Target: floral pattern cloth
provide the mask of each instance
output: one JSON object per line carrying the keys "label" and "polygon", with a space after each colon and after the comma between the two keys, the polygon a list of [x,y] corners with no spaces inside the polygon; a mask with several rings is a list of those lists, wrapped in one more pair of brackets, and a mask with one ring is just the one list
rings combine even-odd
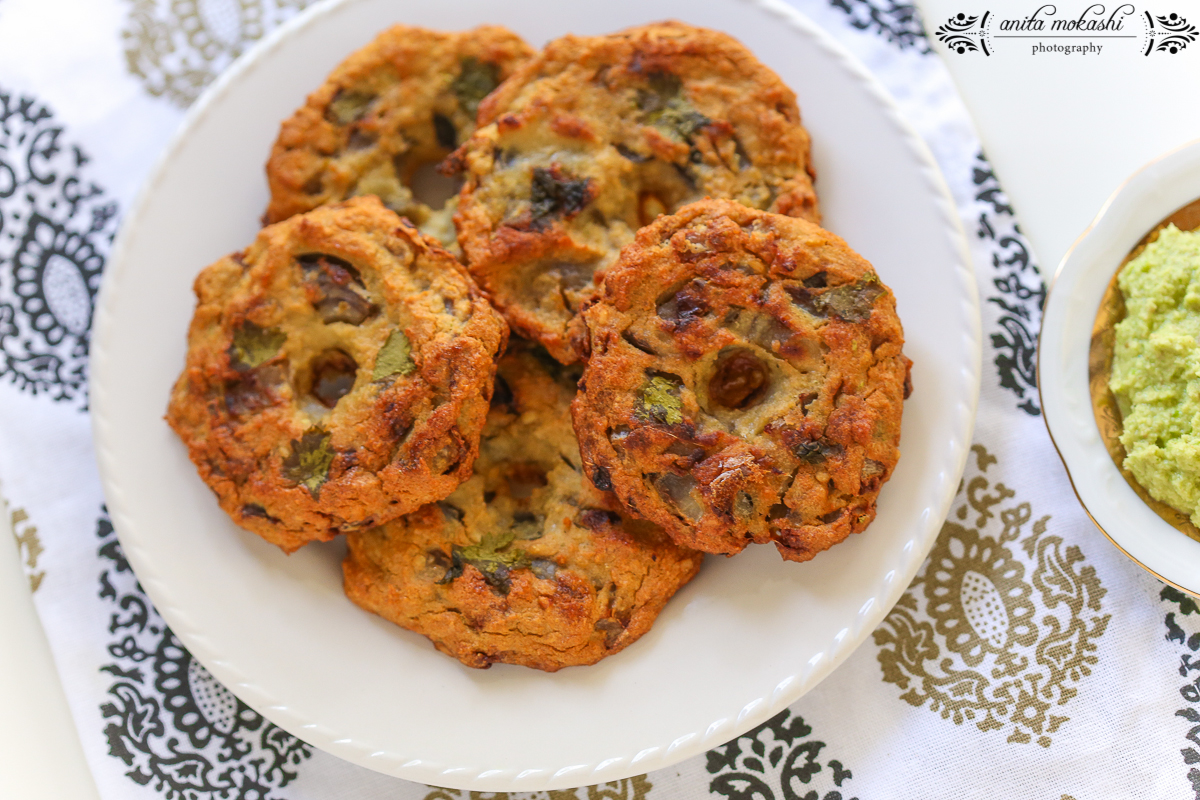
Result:
{"label": "floral pattern cloth", "polygon": [[[674,767],[599,786],[518,796],[569,800],[629,800],[709,797],[733,800],[846,800],[850,798],[1129,797],[1200,799],[1200,606],[1131,565],[1097,533],[1077,504],[1040,419],[1035,374],[1036,339],[1046,282],[914,6],[897,0],[793,0],[794,5],[841,41],[884,83],[931,148],[950,187],[969,238],[984,306],[985,370],[975,444],[949,518],[918,577],[872,636],[840,669],[791,708],[734,740]],[[404,782],[339,761],[272,725],[210,676],[166,627],[126,562],[107,516],[92,454],[87,399],[89,333],[99,284],[120,217],[187,108],[224,68],[269,31],[303,10],[309,0],[0,0],[0,483],[20,555],[97,785],[104,799],[299,800],[330,797],[429,800],[519,800],[517,795],[471,793]]]}

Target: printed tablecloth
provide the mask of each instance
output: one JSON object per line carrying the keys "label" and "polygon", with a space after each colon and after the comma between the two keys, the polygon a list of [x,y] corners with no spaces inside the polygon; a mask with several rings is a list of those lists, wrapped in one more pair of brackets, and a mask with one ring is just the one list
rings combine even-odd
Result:
{"label": "printed tablecloth", "polygon": [[[1035,381],[1035,339],[1046,290],[1044,278],[915,9],[896,0],[792,0],[797,7],[853,51],[889,89],[940,163],[970,239],[984,309],[985,369],[975,443],[949,518],[922,572],[869,640],[833,675],[785,712],[739,738],[671,768],[614,783],[537,795],[561,800],[659,800],[705,797],[745,800],[825,800],[901,798],[1200,798],[1200,606],[1128,563],[1095,529],[1077,504],[1040,418]],[[305,0],[0,0],[0,480],[34,601],[46,631],[91,770],[102,797],[216,800],[339,798],[508,798],[424,786],[380,775],[330,757],[267,722],[212,678],[165,626],[131,572],[105,512],[92,451],[86,402],[89,331],[97,289],[121,216],[186,109],[221,70],[277,24],[303,10]]]}

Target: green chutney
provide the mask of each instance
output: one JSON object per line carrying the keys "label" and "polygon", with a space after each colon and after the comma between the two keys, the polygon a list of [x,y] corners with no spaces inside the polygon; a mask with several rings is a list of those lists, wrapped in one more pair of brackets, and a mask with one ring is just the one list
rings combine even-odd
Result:
{"label": "green chutney", "polygon": [[1124,465],[1152,497],[1188,514],[1194,524],[1200,525],[1200,232],[1184,232],[1169,224],[1137,257],[1129,261],[1117,277],[1127,314],[1115,327],[1115,342],[1110,383],[1124,421],[1120,439],[1127,453]]}

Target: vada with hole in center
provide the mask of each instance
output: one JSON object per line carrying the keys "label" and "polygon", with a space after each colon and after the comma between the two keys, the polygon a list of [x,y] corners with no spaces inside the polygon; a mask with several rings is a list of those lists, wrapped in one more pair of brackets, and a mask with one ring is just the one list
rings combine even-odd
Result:
{"label": "vada with hole in center", "polygon": [[876,497],[898,461],[902,404],[910,389],[910,361],[902,353],[903,335],[892,292],[879,279],[872,266],[835,235],[809,222],[716,199],[690,204],[642,229],[605,276],[602,297],[583,310],[591,351],[572,410],[586,471],[596,488],[615,491],[626,508],[663,527],[681,545],[712,553],[736,554],[751,543],[774,542],[785,560],[804,561],[866,527],[874,519]]}
{"label": "vada with hole in center", "polygon": [[263,229],[252,245],[205,268],[196,279],[197,307],[189,330],[187,362],[171,394],[166,420],[187,446],[190,458],[233,521],[291,553],[310,540],[328,540],[345,531],[382,522],[443,497],[469,476],[487,411],[497,357],[507,339],[507,327],[449,253],[371,196],[313,210]]}

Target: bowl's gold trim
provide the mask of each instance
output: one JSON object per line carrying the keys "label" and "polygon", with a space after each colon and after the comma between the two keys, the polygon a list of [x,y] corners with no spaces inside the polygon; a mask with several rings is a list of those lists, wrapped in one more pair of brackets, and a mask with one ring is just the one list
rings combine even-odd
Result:
{"label": "bowl's gold trim", "polygon": [[1115,325],[1125,318],[1125,306],[1124,299],[1117,283],[1118,276],[1128,262],[1139,255],[1148,244],[1156,240],[1161,230],[1171,223],[1181,230],[1194,230],[1200,227],[1200,197],[1164,218],[1145,235],[1123,259],[1109,282],[1099,307],[1093,328],[1089,351],[1089,387],[1094,415],[1103,442],[1113,462],[1128,484],[1157,515],[1173,527],[1195,540],[1200,542],[1200,528],[1193,524],[1187,514],[1154,498],[1123,465],[1127,452],[1119,439],[1123,429],[1121,411],[1109,386],[1115,341]]}
{"label": "bowl's gold trim", "polygon": [[[1043,411],[1042,418],[1052,445],[1057,453],[1067,475],[1069,484],[1080,506],[1093,524],[1109,541],[1116,548],[1131,561],[1160,581],[1196,598],[1200,598],[1200,592],[1185,587],[1165,577],[1132,555],[1114,539],[1093,515],[1078,491],[1068,463],[1056,441],[1048,419]],[[1048,288],[1043,308],[1048,307],[1050,297],[1063,269],[1078,246],[1092,231],[1101,218],[1108,212],[1114,200],[1145,167],[1124,180],[1112,194],[1095,217],[1070,246],[1060,261]],[[1037,359],[1039,379],[1037,387],[1040,407],[1045,409],[1040,372],[1042,361],[1041,347],[1043,338],[1039,333],[1037,345]],[[1131,254],[1142,247],[1150,235],[1160,228],[1161,224],[1153,229],[1132,249]],[[1158,162],[1183,149],[1198,144],[1193,142],[1154,160],[1151,164]],[[1200,202],[1199,198],[1178,211],[1188,208]],[[1089,351],[1089,377],[1092,369],[1091,355]],[[1115,276],[1110,282],[1110,289],[1115,280]]]}

